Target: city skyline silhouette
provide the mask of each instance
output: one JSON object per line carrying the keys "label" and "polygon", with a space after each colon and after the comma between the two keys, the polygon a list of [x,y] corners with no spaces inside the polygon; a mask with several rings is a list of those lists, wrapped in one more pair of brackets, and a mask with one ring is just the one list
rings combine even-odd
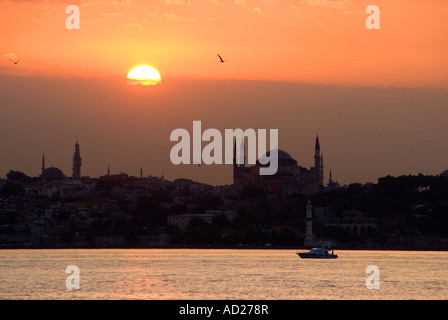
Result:
{"label": "city skyline silhouette", "polygon": [[[227,128],[275,128],[279,130],[279,148],[286,151],[304,167],[312,167],[313,142],[317,132],[324,142],[327,168],[332,170],[334,178],[342,184],[373,182],[379,177],[387,175],[426,174],[436,175],[447,169],[448,151],[442,147],[447,133],[445,103],[448,99],[447,91],[440,89],[418,88],[342,87],[255,81],[191,81],[187,86],[179,80],[168,80],[156,90],[142,91],[137,88],[130,89],[107,81],[69,79],[65,80],[41,79],[37,85],[34,78],[1,77],[3,103],[4,118],[0,140],[3,152],[0,163],[0,176],[4,177],[9,170],[19,170],[31,176],[40,174],[40,159],[43,154],[64,172],[71,173],[74,138],[78,135],[82,145],[83,161],[83,174],[94,177],[105,174],[108,163],[114,171],[138,176],[142,164],[146,173],[156,176],[164,175],[167,179],[188,178],[215,185],[231,183],[231,166],[212,165],[199,167],[170,164],[169,152],[174,143],[169,141],[170,132],[179,127],[191,131],[192,120],[201,119],[205,128],[217,128],[223,131]],[[114,91],[107,97],[94,98],[103,91]],[[42,96],[41,92],[52,88],[52,92]],[[204,87],[212,94],[203,97]],[[169,92],[173,90],[179,93],[173,97]],[[18,93],[23,90],[27,92],[26,97]]]}

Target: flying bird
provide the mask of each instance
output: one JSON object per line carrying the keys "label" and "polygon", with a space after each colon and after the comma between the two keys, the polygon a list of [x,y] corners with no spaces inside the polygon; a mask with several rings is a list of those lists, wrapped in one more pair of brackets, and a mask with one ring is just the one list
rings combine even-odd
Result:
{"label": "flying bird", "polygon": [[17,63],[21,61],[21,58],[14,59],[8,58],[12,63],[17,64],[19,64]]}
{"label": "flying bird", "polygon": [[201,164],[200,163],[195,161],[194,164],[198,164],[199,166],[200,168],[201,166]]}
{"label": "flying bird", "polygon": [[223,60],[221,56],[218,54],[217,54],[219,58],[221,63],[226,62],[224,61],[229,61],[227,60]]}

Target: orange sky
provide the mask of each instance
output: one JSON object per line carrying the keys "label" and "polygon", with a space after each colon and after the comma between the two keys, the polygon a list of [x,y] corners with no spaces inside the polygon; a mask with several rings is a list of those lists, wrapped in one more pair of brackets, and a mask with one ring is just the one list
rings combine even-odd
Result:
{"label": "orange sky", "polygon": [[[325,165],[325,183],[331,168],[334,178],[342,183],[375,181],[380,176],[411,174],[438,174],[448,168],[448,149],[444,148],[448,132],[448,1],[441,0],[225,0],[0,0],[0,179],[10,170],[18,170],[33,176],[40,175],[42,152],[46,155],[48,167],[53,163],[70,177],[75,139],[79,136],[83,161],[82,174],[97,177],[105,173],[109,164],[113,173],[125,172],[138,176],[141,164],[146,175],[163,176],[169,179],[184,177],[213,184],[231,183],[231,167],[221,166],[175,166],[170,163],[170,132],[177,128],[191,129],[193,119],[203,121],[203,128],[259,128],[279,130],[279,148],[289,152],[304,168],[313,166],[315,136],[319,134]],[[151,65],[161,73],[162,86],[149,88],[126,86],[126,76],[130,69],[141,64]],[[373,3],[380,8],[380,30],[367,30],[365,8]],[[80,5],[80,30],[66,30],[66,6]],[[8,60],[10,53],[23,58],[16,66]],[[217,52],[230,61],[220,64]]]}
{"label": "orange sky", "polygon": [[[148,0],[25,0],[15,1],[0,1],[1,54],[14,53],[24,58],[19,70],[6,59],[0,61],[0,73],[9,74],[59,76],[124,77],[133,65],[148,64],[156,67],[164,78],[180,77],[195,78],[281,80],[323,84],[351,84],[448,87],[448,3],[443,0],[379,0],[375,1],[347,0]],[[65,7],[71,4],[80,6],[81,30],[67,30]],[[381,30],[366,30],[366,6],[374,4],[380,8]],[[232,62],[224,66],[217,64],[216,52]]]}

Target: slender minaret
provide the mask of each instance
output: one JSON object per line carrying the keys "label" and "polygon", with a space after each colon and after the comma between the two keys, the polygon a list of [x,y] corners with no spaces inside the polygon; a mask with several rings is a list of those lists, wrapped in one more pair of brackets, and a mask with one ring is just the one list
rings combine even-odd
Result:
{"label": "slender minaret", "polygon": [[110,166],[108,163],[107,176],[110,176]]}
{"label": "slender minaret", "polygon": [[334,190],[338,188],[339,186],[339,184],[335,181],[333,181],[332,175],[332,171],[330,170],[328,186],[328,190]]}
{"label": "slender minaret", "polygon": [[81,176],[81,168],[82,160],[80,156],[80,150],[78,140],[78,138],[75,145],[75,150],[73,160],[73,178],[75,178],[79,179]]}
{"label": "slender minaret", "polygon": [[45,170],[45,156],[43,152],[42,161],[42,169],[41,167],[42,170],[42,174]]}
{"label": "slender minaret", "polygon": [[324,169],[321,168],[322,164],[320,149],[319,139],[317,135],[316,137],[315,148],[315,153],[314,157],[315,161],[314,174],[314,193],[318,193],[320,191],[322,184],[321,185],[322,177],[321,179],[322,170]]}
{"label": "slender minaret", "polygon": [[321,155],[320,175],[320,180],[319,182],[321,187],[324,186],[324,171],[323,156],[323,152]]}
{"label": "slender minaret", "polygon": [[309,199],[306,208],[307,212],[306,221],[306,227],[305,246],[313,246],[314,244],[314,239],[312,231],[312,211],[313,207],[310,200]]}
{"label": "slender minaret", "polygon": [[142,166],[141,164],[140,173],[140,179],[143,179],[143,171]]}

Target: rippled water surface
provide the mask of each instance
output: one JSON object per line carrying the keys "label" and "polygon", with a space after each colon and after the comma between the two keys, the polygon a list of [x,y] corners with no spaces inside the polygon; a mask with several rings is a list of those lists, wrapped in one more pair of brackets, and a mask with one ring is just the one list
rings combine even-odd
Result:
{"label": "rippled water surface", "polygon": [[[338,299],[417,299],[448,300],[448,252],[372,251],[336,251],[340,258],[330,260],[300,259],[296,253],[304,250],[270,250],[145,249],[90,250],[0,250],[0,299],[149,299],[197,299],[255,299],[259,300]],[[78,266],[80,273],[80,290],[66,288],[66,268],[70,265]],[[379,268],[379,289],[366,289],[366,280],[369,276],[365,268],[373,264]]]}

